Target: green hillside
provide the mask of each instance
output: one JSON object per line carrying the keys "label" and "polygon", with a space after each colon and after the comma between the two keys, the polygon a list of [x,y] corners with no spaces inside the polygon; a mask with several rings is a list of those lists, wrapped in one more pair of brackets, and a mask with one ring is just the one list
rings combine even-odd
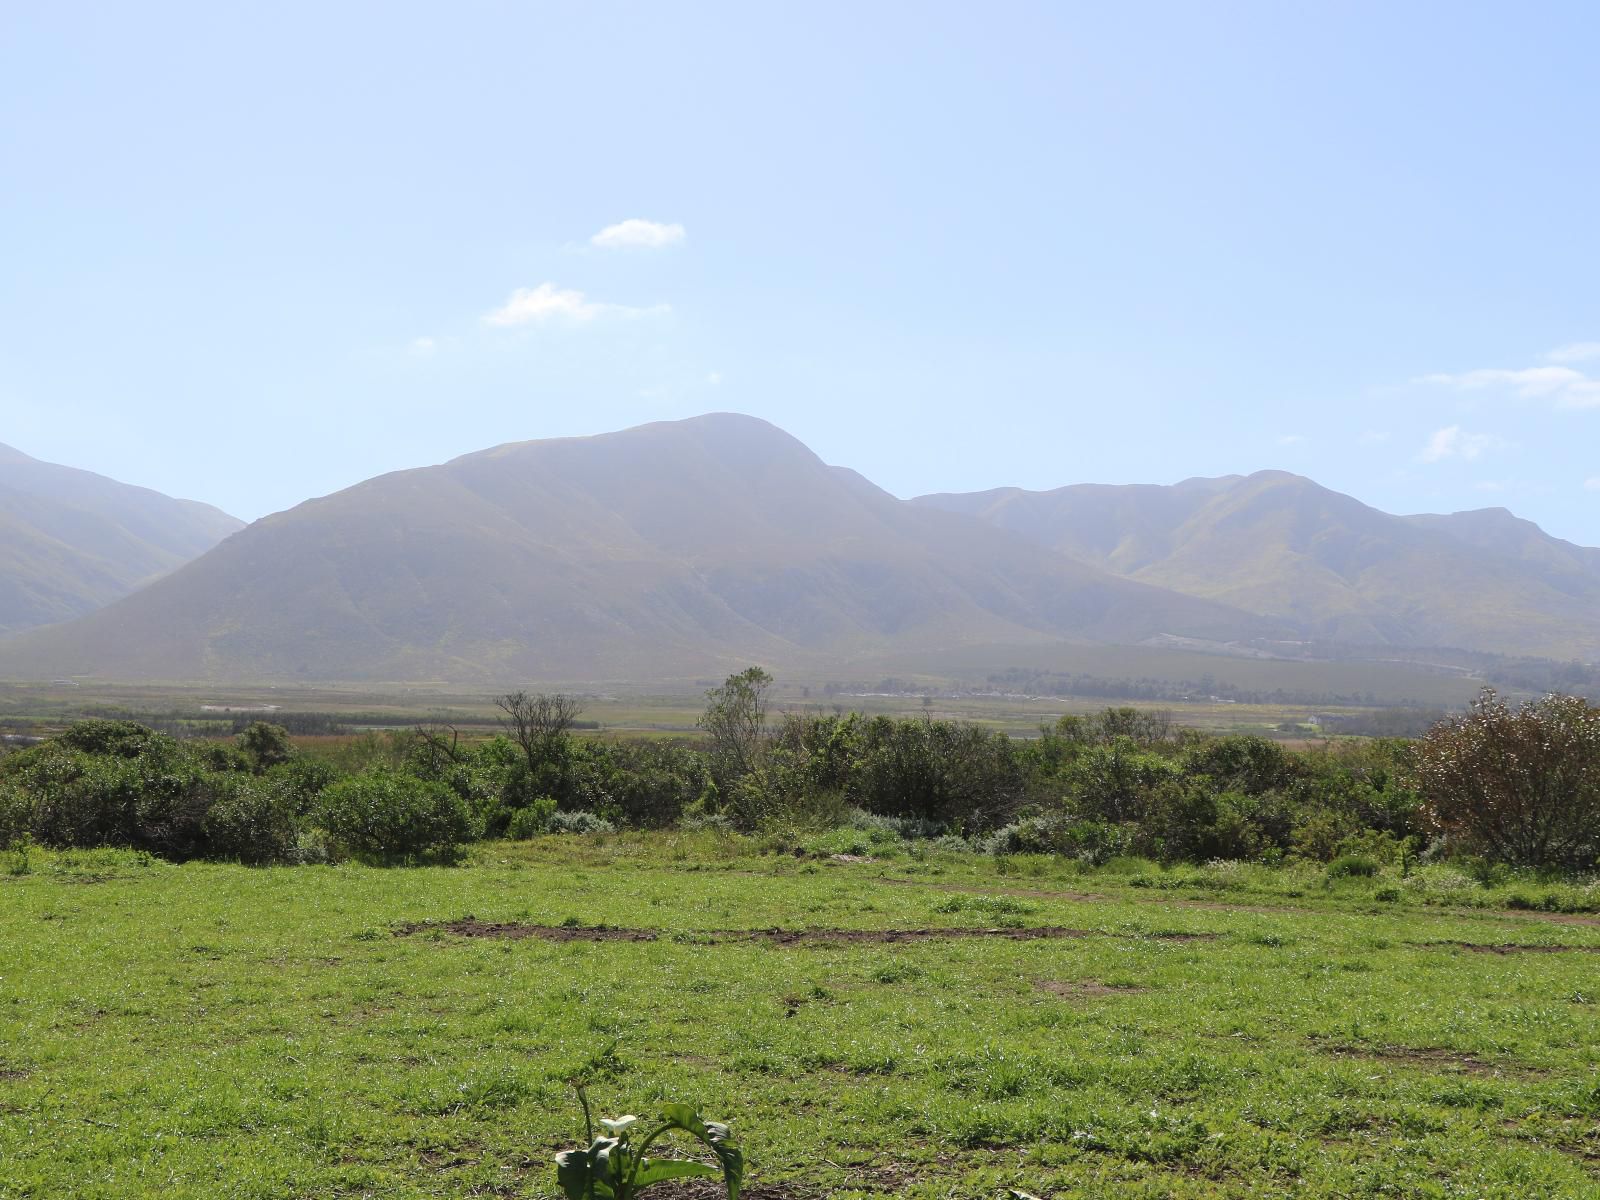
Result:
{"label": "green hillside", "polygon": [[1600,658],[1600,552],[1565,543],[1499,509],[1437,517],[1394,517],[1291,473],[1267,471],[1244,477],[1190,480],[1170,487],[1078,485],[1040,493],[1007,488],[983,493],[925,496],[916,504],[971,516],[1046,548],[1133,579],[1293,622],[1309,637],[1360,645],[1407,647],[1450,646],[1494,653],[1592,661]]}
{"label": "green hillside", "polygon": [[0,634],[67,620],[105,605],[203,553],[243,524],[208,505],[172,498],[88,472],[35,460],[12,448],[0,444]]}

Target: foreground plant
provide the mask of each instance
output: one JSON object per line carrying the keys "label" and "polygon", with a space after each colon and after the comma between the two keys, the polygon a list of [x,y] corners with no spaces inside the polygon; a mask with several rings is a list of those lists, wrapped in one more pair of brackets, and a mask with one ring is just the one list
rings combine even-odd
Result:
{"label": "foreground plant", "polygon": [[[669,1180],[696,1177],[722,1177],[729,1200],[738,1200],[743,1174],[743,1158],[726,1124],[704,1121],[689,1103],[669,1103],[662,1105],[656,1126],[644,1132],[648,1122],[634,1114],[600,1122],[605,1134],[596,1138],[586,1095],[581,1086],[577,1091],[584,1111],[589,1147],[566,1151],[556,1156],[558,1183],[568,1200],[630,1200],[648,1186]],[[707,1147],[716,1158],[721,1169],[690,1159],[649,1158],[646,1152],[658,1139],[674,1131],[690,1134]]]}

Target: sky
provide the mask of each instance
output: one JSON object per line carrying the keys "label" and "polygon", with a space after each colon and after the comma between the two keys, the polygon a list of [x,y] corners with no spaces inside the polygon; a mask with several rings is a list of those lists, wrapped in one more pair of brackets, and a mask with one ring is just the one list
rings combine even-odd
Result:
{"label": "sky", "polygon": [[1590,3],[648,4],[75,4],[0,5],[0,443],[255,518],[376,475],[515,440],[586,434],[721,409],[760,415],[896,494],[1292,470],[1394,513],[1505,506],[1567,539],[1600,546],[1600,7]]}

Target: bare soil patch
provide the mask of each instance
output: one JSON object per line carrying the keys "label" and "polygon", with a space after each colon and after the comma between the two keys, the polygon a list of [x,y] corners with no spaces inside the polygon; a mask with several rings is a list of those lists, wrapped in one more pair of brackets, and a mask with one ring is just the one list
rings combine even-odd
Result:
{"label": "bare soil patch", "polygon": [[[706,1179],[680,1181],[657,1185],[651,1189],[651,1196],[671,1200],[716,1200],[726,1195],[719,1181]],[[806,1189],[793,1184],[783,1183],[772,1184],[752,1183],[741,1187],[739,1194],[752,1200],[815,1200],[825,1194],[816,1189]]]}
{"label": "bare soil patch", "polygon": [[1150,989],[1131,985],[1113,985],[1100,982],[1080,981],[1038,980],[1034,982],[1038,989],[1054,995],[1066,998],[1143,994]]}
{"label": "bare soil patch", "polygon": [[[963,927],[903,929],[846,929],[838,928],[723,930],[677,935],[697,945],[764,941],[780,947],[814,943],[901,944],[943,940],[981,938],[1017,941],[1092,937],[1096,931],[1054,926],[1040,927]],[[675,936],[668,931],[604,926],[559,926],[487,922],[470,917],[448,922],[416,922],[397,926],[396,937],[436,931],[463,937],[521,940],[535,939],[553,942],[651,942]],[[1158,933],[1151,936],[1180,941],[1215,937],[1210,934]]]}
{"label": "bare soil patch", "polygon": [[465,937],[520,940],[535,939],[559,943],[572,942],[604,942],[608,941],[645,942],[657,940],[660,931],[602,926],[552,926],[528,924],[486,922],[470,917],[448,922],[423,921],[405,924],[394,929],[396,937],[435,931],[445,932]]}
{"label": "bare soil patch", "polygon": [[1538,1073],[1526,1068],[1488,1062],[1474,1055],[1438,1047],[1364,1046],[1336,1043],[1318,1045],[1321,1052],[1340,1058],[1354,1058],[1375,1061],[1449,1067],[1472,1073],[1525,1075]]}
{"label": "bare soil patch", "polygon": [[1511,943],[1489,944],[1449,940],[1429,942],[1416,942],[1411,944],[1419,947],[1430,948],[1449,947],[1475,953],[1499,955],[1567,953],[1600,953],[1600,946],[1585,946]]}

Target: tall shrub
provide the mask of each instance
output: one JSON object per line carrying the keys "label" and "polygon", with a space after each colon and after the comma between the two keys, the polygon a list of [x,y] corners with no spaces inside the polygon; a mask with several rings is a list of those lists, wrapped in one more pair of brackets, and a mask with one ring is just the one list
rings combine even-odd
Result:
{"label": "tall shrub", "polygon": [[1414,769],[1423,804],[1423,823],[1432,831],[1495,860],[1518,866],[1592,867],[1600,851],[1600,710],[1575,697],[1550,695],[1512,710],[1492,689],[1485,689],[1465,716],[1437,724],[1417,746]]}

